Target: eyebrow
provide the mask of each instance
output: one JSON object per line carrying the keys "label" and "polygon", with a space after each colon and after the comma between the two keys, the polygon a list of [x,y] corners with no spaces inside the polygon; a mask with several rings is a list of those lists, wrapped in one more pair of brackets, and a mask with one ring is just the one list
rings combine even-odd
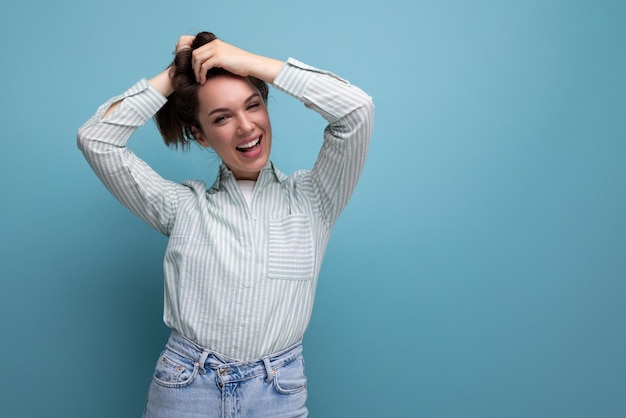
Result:
{"label": "eyebrow", "polygon": [[[209,112],[207,116],[210,116],[216,113],[231,111],[230,110],[229,108],[218,108]],[[260,98],[260,94],[258,93],[254,93],[244,100],[244,104],[248,103],[256,98]]]}

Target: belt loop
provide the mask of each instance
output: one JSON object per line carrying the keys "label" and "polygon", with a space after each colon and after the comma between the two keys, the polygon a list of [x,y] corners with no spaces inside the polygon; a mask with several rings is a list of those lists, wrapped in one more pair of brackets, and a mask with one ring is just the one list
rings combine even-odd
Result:
{"label": "belt loop", "polygon": [[266,371],[267,377],[266,382],[271,383],[274,377],[274,371],[272,370],[269,357],[268,358],[267,356],[262,358]]}
{"label": "belt loop", "polygon": [[198,361],[198,366],[201,374],[206,374],[205,366],[206,362],[207,359],[210,353],[207,349],[204,349],[200,358]]}

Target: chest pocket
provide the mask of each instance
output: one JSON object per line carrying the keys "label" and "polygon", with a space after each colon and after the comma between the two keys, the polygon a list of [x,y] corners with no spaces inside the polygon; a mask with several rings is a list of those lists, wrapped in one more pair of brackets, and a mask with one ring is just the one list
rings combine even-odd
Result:
{"label": "chest pocket", "polygon": [[311,224],[307,216],[303,214],[293,214],[283,218],[270,220],[269,229],[268,276],[273,279],[300,280],[309,280],[313,278],[315,255]]}

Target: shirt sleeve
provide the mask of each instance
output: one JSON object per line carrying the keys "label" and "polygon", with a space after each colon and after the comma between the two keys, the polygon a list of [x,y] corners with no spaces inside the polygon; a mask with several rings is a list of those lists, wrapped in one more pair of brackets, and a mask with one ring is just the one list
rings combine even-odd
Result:
{"label": "shirt sleeve", "polygon": [[[142,79],[121,95],[112,98],[99,107],[95,114],[78,130],[77,139],[79,148],[98,177],[111,193],[123,204],[144,221],[162,233],[168,234],[175,218],[179,189],[185,187],[170,181],[165,180],[126,147],[127,140],[137,128],[143,125],[163,106],[167,99],[149,85],[146,79]],[[120,102],[118,107],[107,117],[103,117],[105,112],[116,102]]]}
{"label": "shirt sleeve", "polygon": [[324,142],[311,172],[312,187],[327,223],[333,223],[347,204],[356,186],[365,162],[373,129],[374,106],[371,97],[359,88],[330,72],[318,69],[289,58],[273,83],[274,87],[298,99],[325,118],[329,123],[324,130]]}

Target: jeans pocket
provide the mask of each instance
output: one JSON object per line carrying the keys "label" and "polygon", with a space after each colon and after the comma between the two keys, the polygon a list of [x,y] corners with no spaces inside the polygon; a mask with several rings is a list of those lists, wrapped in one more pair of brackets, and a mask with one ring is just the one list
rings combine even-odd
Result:
{"label": "jeans pocket", "polygon": [[269,224],[268,277],[274,279],[301,280],[308,280],[312,279],[314,272],[315,255],[311,223],[306,214],[293,214],[282,218],[270,220]]}
{"label": "jeans pocket", "polygon": [[304,362],[301,357],[276,370],[276,373],[273,379],[274,388],[278,393],[286,395],[291,395],[300,393],[306,390],[307,380],[304,371]]}
{"label": "jeans pocket", "polygon": [[171,388],[181,388],[189,385],[194,380],[198,373],[198,366],[192,361],[173,352],[166,348],[161,354],[157,362],[153,376],[153,382],[158,385]]}

